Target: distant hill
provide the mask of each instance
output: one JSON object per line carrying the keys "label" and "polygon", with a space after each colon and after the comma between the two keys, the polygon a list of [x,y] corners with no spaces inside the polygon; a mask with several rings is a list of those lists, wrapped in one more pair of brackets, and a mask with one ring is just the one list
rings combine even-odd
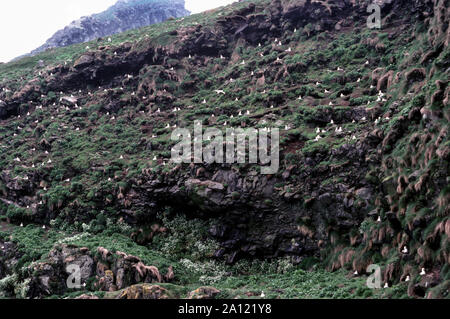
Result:
{"label": "distant hill", "polygon": [[191,13],[185,9],[185,0],[120,0],[115,4],[103,12],[82,18],[73,22],[63,29],[58,31],[40,47],[32,51],[29,55],[34,55],[50,48],[69,46],[68,45],[90,41],[97,38],[119,33],[132,29],[163,22],[172,17],[175,18],[187,16]]}

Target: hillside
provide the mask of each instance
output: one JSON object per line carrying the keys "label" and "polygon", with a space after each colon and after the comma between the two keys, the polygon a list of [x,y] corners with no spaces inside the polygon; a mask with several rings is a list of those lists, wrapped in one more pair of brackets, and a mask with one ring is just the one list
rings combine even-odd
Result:
{"label": "hillside", "polygon": [[163,22],[170,18],[178,18],[186,16],[190,14],[185,8],[184,0],[119,0],[118,2],[103,12],[89,16],[83,17],[73,22],[65,28],[58,31],[40,47],[34,50],[29,54],[33,55],[52,48],[64,47],[70,45],[90,41],[95,39],[154,24]]}
{"label": "hillside", "polygon": [[[449,298],[450,275],[449,160],[449,103],[450,37],[448,0],[409,1],[405,0],[381,1],[382,29],[367,29],[367,6],[371,1],[314,1],[260,0],[241,2],[219,9],[115,35],[108,39],[55,49],[0,66],[0,253],[0,296],[42,298],[53,296],[95,298],[213,298],[411,298]],[[198,122],[207,127],[280,128],[280,168],[277,174],[263,175],[257,164],[176,164],[171,162],[172,132],[175,127],[193,129]],[[78,291],[66,288],[66,265],[80,265],[83,285]],[[381,266],[382,289],[370,289],[365,285],[368,265]]]}

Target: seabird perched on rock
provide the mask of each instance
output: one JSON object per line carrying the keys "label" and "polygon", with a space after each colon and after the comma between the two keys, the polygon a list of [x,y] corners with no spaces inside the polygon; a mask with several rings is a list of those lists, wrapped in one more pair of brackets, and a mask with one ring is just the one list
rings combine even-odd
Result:
{"label": "seabird perched on rock", "polygon": [[408,252],[408,250],[406,246],[405,245],[402,251],[403,254],[407,254]]}
{"label": "seabird perched on rock", "polygon": [[422,268],[420,274],[422,276],[426,274],[425,269],[426,268]]}

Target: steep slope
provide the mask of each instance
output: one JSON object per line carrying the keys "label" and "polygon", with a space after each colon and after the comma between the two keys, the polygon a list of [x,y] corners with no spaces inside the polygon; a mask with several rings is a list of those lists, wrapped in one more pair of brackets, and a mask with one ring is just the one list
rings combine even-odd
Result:
{"label": "steep slope", "polygon": [[68,26],[57,32],[40,47],[30,53],[33,55],[42,52],[48,49],[62,47],[78,43],[90,41],[95,39],[154,24],[163,22],[170,18],[177,18],[186,16],[190,14],[185,8],[185,4],[184,0],[119,0],[117,3],[101,13],[81,18],[73,22]]}
{"label": "steep slope", "polygon": [[[450,252],[449,188],[448,184],[449,56],[448,1],[379,1],[382,8],[382,30],[371,30],[366,27],[368,1],[335,1],[265,1],[243,2],[218,10],[114,36],[111,44],[106,41],[73,46],[1,66],[0,112],[2,213],[8,225],[33,224],[50,226],[52,245],[68,234],[77,234],[76,245],[88,247],[83,254],[96,254],[96,272],[104,290],[119,290],[140,282],[117,280],[117,273],[105,274],[105,269],[117,270],[109,252],[118,250],[138,255],[142,260],[132,258],[124,269],[137,269],[160,260],[146,250],[175,246],[169,253],[183,260],[173,267],[178,285],[188,283],[186,272],[216,274],[218,279],[226,276],[208,261],[212,256],[231,265],[242,260],[288,258],[290,265],[325,265],[328,270],[364,276],[368,265],[376,263],[382,267],[382,283],[415,297],[448,297]],[[276,127],[281,129],[281,166],[278,174],[260,175],[260,167],[252,164],[171,164],[171,134],[175,125],[192,129],[199,120],[205,127]],[[36,284],[32,297],[65,292],[50,291],[39,282],[40,277],[62,278],[60,268],[52,274],[34,274],[30,280]],[[122,236],[115,247],[105,238],[116,231],[127,235],[139,245],[128,252]],[[185,221],[176,223],[179,214],[203,219],[198,232]],[[24,262],[40,260],[49,249],[38,249],[37,256],[24,258]],[[156,266],[166,268],[172,262],[165,260]],[[16,230],[16,241],[23,237],[23,230]],[[190,240],[176,241],[179,233]],[[206,230],[216,241],[207,240]],[[195,246],[204,239],[205,247]],[[79,252],[68,252],[79,259]],[[100,247],[109,244],[107,253]],[[83,240],[94,233],[95,239]]]}

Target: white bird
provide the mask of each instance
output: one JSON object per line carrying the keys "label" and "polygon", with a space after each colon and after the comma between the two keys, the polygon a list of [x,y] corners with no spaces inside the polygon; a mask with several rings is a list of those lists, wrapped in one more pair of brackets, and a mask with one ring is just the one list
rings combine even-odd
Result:
{"label": "white bird", "polygon": [[91,48],[88,46],[86,46],[86,50],[89,50]]}
{"label": "white bird", "polygon": [[239,99],[237,98],[235,98],[235,101],[239,101]]}
{"label": "white bird", "polygon": [[299,95],[298,100],[302,100],[302,96],[300,96]]}
{"label": "white bird", "polygon": [[377,222],[381,222],[381,216],[378,216]]}
{"label": "white bird", "polygon": [[316,142],[320,140],[321,138],[321,136],[319,135],[317,136],[316,136],[315,140]]}
{"label": "white bird", "polygon": [[366,117],[364,117],[360,120],[365,121],[366,121]]}
{"label": "white bird", "polygon": [[206,104],[207,103],[205,98],[202,103],[202,104]]}
{"label": "white bird", "polygon": [[20,158],[17,157],[15,160],[17,162],[21,162]]}
{"label": "white bird", "polygon": [[23,222],[22,224],[21,222],[20,227],[24,227]]}
{"label": "white bird", "polygon": [[367,61],[366,60],[365,65],[369,65],[369,61]]}
{"label": "white bird", "polygon": [[241,65],[245,65],[245,61],[244,59],[241,63]]}
{"label": "white bird", "polygon": [[408,250],[406,246],[405,245],[402,251],[402,253],[407,254],[408,252]]}
{"label": "white bird", "polygon": [[43,224],[42,229],[46,229],[46,226],[44,225]]}
{"label": "white bird", "polygon": [[262,290],[261,297],[261,298],[265,298],[264,290],[263,292]]}
{"label": "white bird", "polygon": [[320,128],[316,128],[316,133],[320,133],[321,129],[320,131]]}
{"label": "white bird", "polygon": [[155,162],[157,159],[157,157],[155,155],[153,159]]}
{"label": "white bird", "polygon": [[287,50],[284,51],[286,52],[292,52],[292,50],[290,46]]}
{"label": "white bird", "polygon": [[426,274],[425,269],[426,268],[422,268],[420,274],[422,276]]}
{"label": "white bird", "polygon": [[337,70],[338,71],[344,71],[342,68],[338,67]]}
{"label": "white bird", "polygon": [[333,106],[333,104],[330,100],[329,105],[329,106]]}
{"label": "white bird", "polygon": [[260,44],[259,42],[258,47],[261,47],[261,43]]}
{"label": "white bird", "polygon": [[361,78],[358,78],[357,83],[360,83],[361,82]]}
{"label": "white bird", "polygon": [[370,89],[376,88],[372,85],[371,84]]}
{"label": "white bird", "polygon": [[342,98],[344,98],[345,96],[342,92],[340,96]]}
{"label": "white bird", "polygon": [[388,283],[385,283],[384,288],[389,288],[389,287]]}
{"label": "white bird", "polygon": [[358,271],[356,270],[354,273],[354,275],[358,275]]}
{"label": "white bird", "polygon": [[109,36],[108,41],[108,42],[112,42],[112,40]]}
{"label": "white bird", "polygon": [[316,82],[316,86],[320,86],[322,84],[320,82]]}
{"label": "white bird", "polygon": [[330,90],[329,92],[326,88],[324,92],[326,94],[330,93]]}
{"label": "white bird", "polygon": [[248,115],[250,115],[250,111],[248,109],[247,114]]}
{"label": "white bird", "polygon": [[334,123],[333,119],[332,121],[331,119],[330,124],[333,125]]}
{"label": "white bird", "polygon": [[220,59],[224,59],[224,56],[222,55],[220,55]]}
{"label": "white bird", "polygon": [[405,278],[405,282],[411,281],[410,280],[410,276],[409,275]]}
{"label": "white bird", "polygon": [[216,90],[214,91],[218,94],[224,94],[226,93],[222,90]]}
{"label": "white bird", "polygon": [[120,159],[124,159],[123,154],[122,156],[121,154]]}

